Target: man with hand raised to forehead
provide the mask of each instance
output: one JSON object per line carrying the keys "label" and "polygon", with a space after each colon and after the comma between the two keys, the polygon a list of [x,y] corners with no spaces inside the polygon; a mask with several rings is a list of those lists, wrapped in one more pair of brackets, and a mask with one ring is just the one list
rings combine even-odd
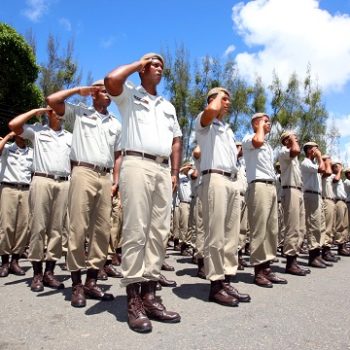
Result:
{"label": "man with hand raised to forehead", "polygon": [[[62,256],[62,233],[67,204],[70,172],[71,168],[69,157],[71,149],[72,134],[63,129],[61,117],[56,114],[51,108],[39,108],[27,112],[16,117],[9,122],[9,127],[18,135],[32,142],[34,151],[33,170],[33,176],[29,193],[29,202],[31,218],[30,223],[30,239],[28,259],[32,262],[34,274],[30,289],[35,292],[41,292],[44,286],[56,289],[61,289],[65,286],[53,276],[56,263]],[[48,118],[48,124],[43,126],[39,123],[31,124],[26,123],[35,116],[46,114]],[[44,260],[46,264],[44,275],[41,267]],[[47,236],[47,247],[44,245]]]}
{"label": "man with hand raised to forehead", "polygon": [[[157,300],[155,296],[157,282],[160,278],[160,272],[165,253],[164,248],[170,228],[170,221],[172,194],[176,186],[180,166],[182,146],[181,139],[182,134],[178,123],[174,106],[157,93],[157,86],[161,81],[164,65],[164,59],[158,53],[150,53],[145,55],[138,61],[118,67],[106,76],[105,81],[106,88],[112,99],[117,105],[122,117],[122,133],[121,148],[123,152],[123,160],[120,171],[120,179],[119,183],[123,208],[122,253],[122,270],[124,277],[121,282],[122,286],[126,287],[128,304],[128,325],[134,331],[144,333],[153,330],[149,318],[164,322],[174,323],[180,321],[180,315],[175,312],[167,311],[162,303]],[[138,71],[141,81],[141,85],[137,87],[127,80],[130,75]]]}
{"label": "man with hand raised to forehead", "polygon": [[[121,126],[115,117],[109,113],[107,109],[111,102],[103,84],[103,80],[98,80],[91,86],[74,88],[57,92],[47,97],[48,104],[55,110],[57,114],[63,117],[65,123],[73,129],[72,147],[70,155],[72,167],[72,176],[68,196],[68,208],[70,220],[68,243],[67,266],[71,272],[72,284],[71,306],[76,307],[85,307],[87,297],[104,301],[113,300],[113,295],[105,292],[96,284],[98,272],[105,264],[109,244],[111,224],[111,196],[116,195],[119,171],[113,171],[114,185],[112,185],[110,173],[116,168],[121,160],[119,149]],[[82,104],[76,105],[66,102],[66,99],[76,94],[83,96],[92,95],[93,107],[88,107]],[[87,273],[85,285],[81,282],[81,271],[87,267]],[[87,257],[85,257],[85,240],[88,236],[88,244]]]}
{"label": "man with hand raised to forehead", "polygon": [[261,287],[272,288],[274,284],[286,284],[287,281],[273,273],[270,267],[271,261],[275,259],[277,250],[278,221],[277,200],[276,186],[275,183],[276,178],[274,167],[273,151],[271,147],[265,139],[271,128],[270,117],[265,113],[257,113],[252,116],[251,122],[254,133],[245,136],[242,142],[243,150],[243,154],[246,164],[248,187],[247,203],[251,242],[250,243],[251,254],[250,259],[255,271],[254,283]]}
{"label": "man with hand raised to forehead", "polygon": [[195,123],[196,138],[201,150],[200,168],[202,176],[202,188],[201,195],[205,236],[204,247],[204,265],[206,277],[211,283],[209,295],[209,300],[225,306],[237,306],[239,302],[249,302],[251,297],[247,294],[241,294],[231,284],[231,277],[236,274],[238,267],[238,242],[240,227],[240,194],[237,179],[237,151],[232,130],[222,119],[229,113],[231,102],[229,92],[221,87],[210,90],[207,96],[208,105],[198,116]]}
{"label": "man with hand raised to forehead", "polygon": [[278,156],[281,172],[281,181],[282,191],[281,202],[283,209],[283,220],[285,228],[283,251],[286,256],[287,260],[286,268],[285,272],[293,275],[304,276],[311,271],[298,265],[297,260],[302,242],[305,235],[305,211],[303,194],[302,189],[303,185],[298,157],[300,153],[300,148],[297,137],[294,132],[290,130],[286,130],[281,135],[280,140],[282,147]]}
{"label": "man with hand raised to forehead", "polygon": [[305,158],[301,164],[301,169],[304,186],[303,190],[304,192],[305,213],[306,221],[306,234],[308,243],[309,255],[309,266],[317,268],[326,268],[321,256],[321,248],[324,242],[325,236],[325,231],[322,225],[322,184],[321,175],[327,170],[317,143],[310,141],[304,144],[303,149],[305,153]]}

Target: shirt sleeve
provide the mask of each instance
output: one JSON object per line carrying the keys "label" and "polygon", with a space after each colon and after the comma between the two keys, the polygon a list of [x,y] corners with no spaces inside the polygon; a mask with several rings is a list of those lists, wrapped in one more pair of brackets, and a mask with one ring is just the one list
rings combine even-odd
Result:
{"label": "shirt sleeve", "polygon": [[126,81],[123,86],[123,90],[121,94],[117,96],[114,96],[109,94],[110,99],[117,104],[118,107],[121,111],[121,116],[124,117],[124,113],[122,113],[122,111],[127,105],[131,95],[132,95],[132,92],[135,88],[134,84],[130,81]]}
{"label": "shirt sleeve", "polygon": [[313,163],[313,162],[308,159],[306,159],[302,162],[301,166],[305,172],[314,173],[318,173],[318,164]]}
{"label": "shirt sleeve", "polygon": [[20,136],[25,139],[32,141],[34,140],[35,133],[41,130],[42,128],[42,126],[40,124],[36,123],[34,124],[24,124],[23,127],[23,131],[21,135]]}
{"label": "shirt sleeve", "polygon": [[204,112],[200,112],[197,117],[195,121],[195,130],[197,133],[204,134],[208,132],[211,126],[211,124],[210,124],[207,126],[203,127],[201,124],[201,117],[203,113]]}
{"label": "shirt sleeve", "polygon": [[65,123],[65,127],[70,130],[73,130],[75,119],[79,112],[80,107],[76,105],[66,102],[65,103],[65,112],[63,116],[64,121]]}
{"label": "shirt sleeve", "polygon": [[252,139],[254,135],[255,134],[250,134],[252,135],[246,135],[242,141],[243,155],[244,153],[244,149],[248,150],[255,149],[255,148],[252,143]]}
{"label": "shirt sleeve", "polygon": [[291,158],[290,155],[290,151],[287,147],[283,146],[279,153],[278,158],[281,160],[289,160]]}

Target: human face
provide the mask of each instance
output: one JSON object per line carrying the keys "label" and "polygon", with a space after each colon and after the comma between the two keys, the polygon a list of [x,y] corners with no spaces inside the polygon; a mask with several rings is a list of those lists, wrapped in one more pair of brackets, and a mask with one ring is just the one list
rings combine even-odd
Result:
{"label": "human face", "polygon": [[104,86],[100,86],[100,88],[98,92],[96,92],[93,96],[95,106],[96,105],[98,105],[102,107],[107,107],[110,105],[111,101],[105,87]]}
{"label": "human face", "polygon": [[222,115],[226,115],[229,114],[230,110],[231,102],[229,97],[226,93],[222,98],[222,104],[221,113]]}
{"label": "human face", "polygon": [[142,73],[144,79],[150,80],[151,81],[155,84],[159,83],[162,77],[163,71],[163,63],[157,58],[152,58],[152,61],[148,64],[145,67]]}

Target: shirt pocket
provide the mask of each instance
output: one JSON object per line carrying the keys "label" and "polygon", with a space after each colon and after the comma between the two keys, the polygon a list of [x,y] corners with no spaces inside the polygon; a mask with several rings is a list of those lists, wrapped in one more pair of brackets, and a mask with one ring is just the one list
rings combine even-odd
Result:
{"label": "shirt pocket", "polygon": [[84,116],[81,119],[81,124],[84,137],[92,137],[94,134],[97,127],[97,123],[95,119]]}
{"label": "shirt pocket", "polygon": [[170,108],[164,108],[163,113],[164,111],[165,122],[167,127],[169,131],[173,132],[174,130],[175,122],[175,118],[176,118],[174,110]]}

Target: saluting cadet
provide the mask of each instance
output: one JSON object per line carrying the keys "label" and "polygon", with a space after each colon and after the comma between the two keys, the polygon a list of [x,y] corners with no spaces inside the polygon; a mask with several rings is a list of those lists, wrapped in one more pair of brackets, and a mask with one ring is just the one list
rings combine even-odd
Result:
{"label": "saluting cadet", "polygon": [[340,161],[336,161],[332,163],[332,170],[334,175],[333,180],[333,188],[335,199],[335,211],[336,209],[335,218],[335,229],[334,242],[338,247],[338,254],[342,256],[350,256],[350,251],[346,247],[346,243],[348,239],[348,228],[349,224],[348,217],[348,211],[346,203],[346,199],[347,197],[342,178],[342,165]]}
{"label": "saluting cadet", "polygon": [[196,201],[195,208],[196,233],[196,240],[195,245],[196,247],[195,258],[197,261],[198,268],[197,273],[197,277],[204,279],[206,279],[204,268],[204,239],[205,237],[203,219],[203,214],[201,197],[202,183],[202,178],[200,168],[200,161],[201,153],[199,145],[196,145],[192,152],[192,156],[194,160],[196,170],[198,174],[196,179],[195,190],[194,196]]}
{"label": "saluting cadet", "polygon": [[[29,210],[28,201],[29,187],[31,180],[31,176],[33,157],[33,150],[26,146],[25,140],[14,133],[10,131],[0,142],[0,158],[1,162],[0,179],[1,184],[0,189],[0,253],[2,261],[2,265],[0,269],[0,277],[6,277],[10,273],[17,275],[25,275],[24,270],[18,265],[18,261],[25,248],[28,238],[28,228]],[[6,144],[12,139],[16,140],[12,143]],[[11,254],[11,264],[9,260]]]}
{"label": "saluting cadet", "polygon": [[323,210],[323,214],[324,222],[323,227],[325,231],[325,237],[322,248],[322,258],[325,263],[330,262],[337,262],[338,258],[334,256],[331,250],[333,243],[334,234],[335,214],[335,200],[333,188],[333,182],[334,174],[332,177],[331,158],[327,155],[323,155],[322,158],[324,162],[325,166],[325,171],[322,175],[322,188]]}
{"label": "saluting cadet", "polygon": [[225,88],[217,87],[209,91],[207,95],[207,107],[198,116],[195,123],[196,138],[200,147],[201,153],[200,168],[202,176],[202,184],[201,195],[205,233],[204,252],[204,264],[206,276],[210,283],[209,300],[225,306],[237,306],[239,302],[249,302],[251,297],[247,294],[241,294],[231,283],[231,277],[236,274],[238,266],[238,244],[240,221],[240,195],[237,180],[237,151],[232,130],[222,119],[229,113],[230,105],[230,94]]}
{"label": "saluting cadet", "polygon": [[245,158],[248,186],[247,202],[248,212],[248,219],[250,231],[250,249],[251,253],[250,260],[255,270],[254,284],[262,287],[273,288],[273,283],[280,284],[286,284],[287,280],[276,275],[270,268],[271,261],[276,258],[277,246],[278,225],[277,196],[275,183],[276,177],[274,170],[273,152],[271,147],[265,139],[265,136],[270,132],[271,126],[270,119],[268,115],[264,113],[257,113],[252,116],[251,122],[254,133],[245,136],[242,142],[244,160]]}
{"label": "saluting cadet", "polygon": [[[167,311],[162,303],[157,300],[155,296],[157,282],[160,278],[160,272],[165,253],[165,246],[170,228],[170,217],[172,198],[172,193],[175,189],[180,166],[182,145],[181,140],[182,134],[178,123],[174,106],[157,93],[157,86],[161,81],[164,65],[164,59],[158,53],[150,53],[143,56],[140,60],[117,68],[107,75],[105,81],[107,90],[113,100],[117,105],[122,117],[122,136],[121,147],[123,151],[123,162],[121,166],[119,183],[123,208],[122,253],[122,286],[126,286],[128,306],[128,324],[131,329],[138,332],[149,332],[153,329],[149,318],[172,323],[180,321],[180,315],[175,312]],[[137,87],[127,80],[130,75],[139,71],[141,85]]]}
{"label": "saluting cadet", "polygon": [[303,185],[298,157],[300,153],[300,148],[297,137],[293,131],[284,131],[279,139],[283,145],[278,155],[281,172],[281,182],[282,190],[281,203],[283,208],[284,236],[283,252],[287,258],[286,273],[299,276],[305,276],[309,270],[302,267],[297,263],[297,256],[299,255],[300,249],[305,233],[305,211],[302,187]]}
{"label": "saluting cadet", "polygon": [[185,256],[192,256],[191,245],[191,233],[189,225],[190,213],[191,198],[192,194],[191,177],[191,173],[193,172],[191,163],[185,163],[180,169],[179,177],[178,194],[180,202],[179,207],[179,234],[181,249],[181,254]]}
{"label": "saluting cadet", "polygon": [[[31,290],[35,292],[41,292],[45,286],[61,290],[65,286],[53,276],[55,265],[62,255],[62,230],[67,207],[67,197],[69,185],[70,165],[69,157],[72,137],[70,133],[62,128],[61,118],[50,108],[41,108],[29,111],[16,117],[9,122],[10,129],[25,139],[29,139],[33,145],[34,156],[33,167],[33,177],[29,194],[29,202],[31,219],[30,228],[30,238],[28,258],[33,264],[34,275],[31,285]],[[48,117],[49,125],[33,124],[26,124],[31,118],[45,113]],[[46,263],[44,275],[42,264],[44,260]],[[46,237],[47,241],[46,253],[45,246]]]}
{"label": "saluting cadet", "polygon": [[[105,264],[111,232],[111,196],[116,194],[119,172],[114,170],[114,186],[111,180],[111,173],[121,160],[119,148],[121,128],[120,124],[114,116],[108,112],[107,108],[111,103],[103,84],[103,80],[99,80],[87,87],[77,87],[57,92],[47,97],[48,103],[73,131],[72,146],[70,156],[72,168],[72,174],[68,197],[68,206],[70,222],[68,242],[67,267],[71,271],[72,289],[71,306],[76,307],[84,307],[86,303],[86,297],[107,301],[112,300],[114,295],[104,292],[96,283],[98,272]],[[88,107],[82,104],[76,105],[64,101],[75,94],[83,96],[92,95],[93,107]],[[87,267],[85,286],[81,283],[81,270]],[[88,236],[87,258],[85,256],[85,240]]]}
{"label": "saluting cadet", "polygon": [[237,166],[238,170],[237,175],[237,179],[239,186],[241,202],[240,230],[238,248],[238,260],[239,264],[238,269],[240,270],[244,270],[244,268],[250,266],[243,257],[243,250],[247,243],[249,245],[249,234],[248,215],[246,201],[246,193],[248,185],[247,180],[245,163],[243,155],[242,142],[236,142],[237,152]]}
{"label": "saluting cadet", "polygon": [[301,162],[301,167],[303,182],[306,224],[306,234],[308,243],[309,255],[309,266],[320,268],[325,268],[326,266],[321,260],[321,254],[320,250],[324,240],[324,231],[322,228],[322,199],[321,192],[322,190],[321,175],[325,171],[325,167],[320,150],[319,150],[316,142],[308,142],[304,144],[303,148],[306,158]]}

